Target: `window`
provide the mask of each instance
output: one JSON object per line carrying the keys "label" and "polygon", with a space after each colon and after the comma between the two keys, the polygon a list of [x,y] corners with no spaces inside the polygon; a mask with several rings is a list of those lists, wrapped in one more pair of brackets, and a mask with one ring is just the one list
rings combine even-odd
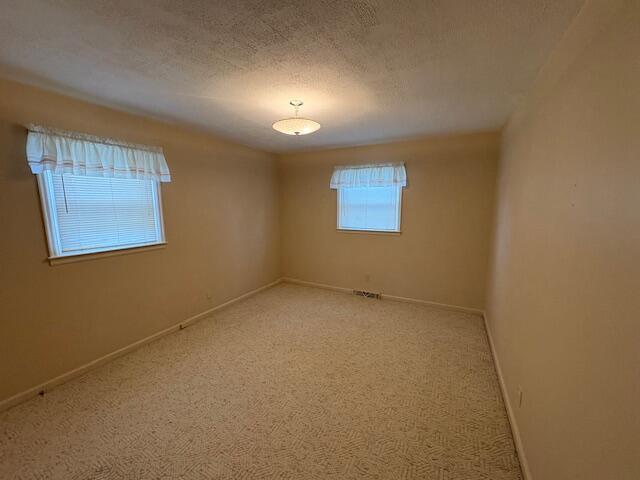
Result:
{"label": "window", "polygon": [[343,187],[338,189],[338,228],[345,230],[355,230],[400,232],[401,205],[402,187],[398,186],[388,186],[386,187]]}
{"label": "window", "polygon": [[337,190],[337,228],[342,230],[390,232],[400,232],[402,190],[406,185],[406,171],[403,163],[387,164],[346,166],[335,167],[329,187]]}
{"label": "window", "polygon": [[161,148],[122,142],[117,140],[34,125],[30,125],[27,137],[26,154],[30,170],[37,176],[49,249],[50,259],[165,243],[160,192],[160,182],[171,182],[171,176]]}
{"label": "window", "polygon": [[108,251],[164,243],[164,239],[159,186],[155,180],[146,180],[122,178],[111,178],[65,174],[56,174],[49,171],[39,174],[40,191],[42,199],[51,257],[59,257]]}

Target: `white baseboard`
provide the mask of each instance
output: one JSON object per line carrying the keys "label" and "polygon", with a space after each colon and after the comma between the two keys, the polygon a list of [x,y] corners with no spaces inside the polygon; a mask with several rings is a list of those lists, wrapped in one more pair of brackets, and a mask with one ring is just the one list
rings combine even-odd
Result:
{"label": "white baseboard", "polygon": [[0,412],[23,402],[44,392],[49,391],[55,387],[130,352],[142,346],[169,334],[180,330],[208,316],[216,311],[229,306],[233,304],[274,286],[282,282],[282,278],[256,289],[190,317],[183,321],[153,334],[74,369],[10,397],[0,401]]}
{"label": "white baseboard", "polygon": [[522,440],[513,409],[508,393],[500,364],[487,318],[486,312],[483,316],[485,327],[494,363],[496,370],[503,399],[507,412],[516,450],[518,455],[523,477],[524,480],[532,480],[532,479]]}
{"label": "white baseboard", "polygon": [[341,287],[323,284],[296,279],[292,278],[284,277],[282,279],[283,282],[288,283],[311,287],[318,288],[346,293],[352,293],[353,290],[345,287]]}
{"label": "white baseboard", "polygon": [[429,301],[424,300],[405,297],[382,294],[381,297],[385,299],[403,302],[407,303],[411,303],[420,304],[446,310],[453,311],[481,316],[483,316],[483,311],[479,309],[472,308]]}
{"label": "white baseboard", "polygon": [[[385,294],[381,294],[381,298],[383,299],[408,303],[419,304],[436,308],[483,316],[483,310],[472,308],[446,304],[424,300]],[[281,279],[283,282],[318,288],[326,289],[351,294],[354,289],[312,282],[291,278],[285,277]]]}

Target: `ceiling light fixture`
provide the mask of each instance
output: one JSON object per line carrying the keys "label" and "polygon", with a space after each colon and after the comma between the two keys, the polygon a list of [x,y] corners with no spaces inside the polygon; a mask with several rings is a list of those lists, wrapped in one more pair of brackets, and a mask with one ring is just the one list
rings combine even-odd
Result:
{"label": "ceiling light fixture", "polygon": [[277,131],[289,135],[295,135],[297,136],[310,134],[320,129],[321,125],[316,121],[306,118],[298,117],[298,110],[304,103],[300,100],[291,100],[289,105],[294,106],[295,116],[277,121],[271,126]]}

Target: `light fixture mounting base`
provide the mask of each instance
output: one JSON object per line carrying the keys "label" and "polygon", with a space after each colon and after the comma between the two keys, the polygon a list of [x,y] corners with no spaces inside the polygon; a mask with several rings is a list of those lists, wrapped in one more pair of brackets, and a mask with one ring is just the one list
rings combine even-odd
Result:
{"label": "light fixture mounting base", "polygon": [[302,100],[294,99],[289,102],[294,108],[298,108],[303,105],[304,102]]}

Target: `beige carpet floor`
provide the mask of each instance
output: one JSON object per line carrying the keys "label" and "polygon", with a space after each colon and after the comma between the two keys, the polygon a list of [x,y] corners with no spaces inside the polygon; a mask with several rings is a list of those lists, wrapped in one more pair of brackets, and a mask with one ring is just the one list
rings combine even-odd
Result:
{"label": "beige carpet floor", "polygon": [[0,479],[374,479],[493,480],[520,479],[519,467],[482,321],[476,316],[385,300],[372,300],[318,289],[282,284],[223,310],[181,332],[172,334],[0,415]]}

